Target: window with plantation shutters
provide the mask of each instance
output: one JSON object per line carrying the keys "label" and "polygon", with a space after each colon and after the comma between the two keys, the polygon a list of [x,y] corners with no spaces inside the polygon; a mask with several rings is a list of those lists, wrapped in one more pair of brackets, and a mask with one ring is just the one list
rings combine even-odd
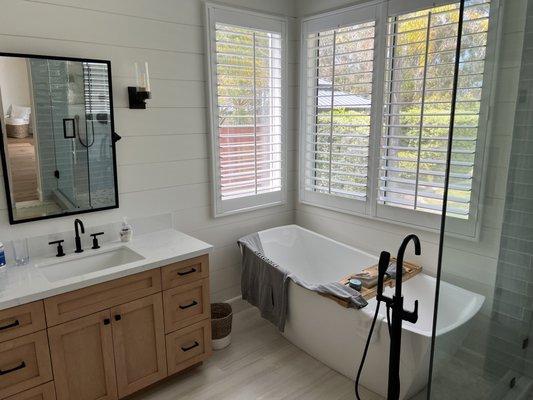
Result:
{"label": "window with plantation shutters", "polygon": [[306,185],[308,190],[366,200],[367,184],[368,156],[374,48],[375,22],[370,22],[308,35],[308,74],[309,118],[313,121],[308,126],[311,130],[308,134],[309,152],[308,157],[312,160],[313,166],[309,168]]}
{"label": "window with plantation shutters", "polygon": [[250,15],[224,7],[208,6],[211,27],[209,36],[210,57],[212,137],[215,185],[215,214],[219,215],[276,204],[284,201],[285,191],[284,116],[284,46],[285,22],[271,17],[262,17],[255,14]]}
{"label": "window with plantation shutters", "polygon": [[105,121],[109,120],[110,108],[109,87],[108,68],[106,64],[102,63],[83,62],[84,83],[85,105],[87,118],[91,120],[98,120]]}
{"label": "window with plantation shutters", "polygon": [[[299,189],[299,200],[304,203],[389,222],[413,225],[422,228],[439,229],[444,195],[451,119],[453,106],[455,110],[447,209],[447,231],[464,236],[476,237],[479,231],[478,208],[485,160],[483,156],[488,131],[493,69],[496,49],[496,25],[499,0],[465,0],[461,39],[458,44],[460,8],[460,0],[383,0],[364,3],[320,15],[304,18],[301,27]],[[458,76],[454,76],[458,45],[460,54]],[[452,106],[455,77],[458,84],[456,100]]]}
{"label": "window with plantation shutters", "polygon": [[[440,213],[442,209],[452,102],[452,98],[458,29],[459,2],[451,4],[398,15],[387,19],[383,123],[380,153],[378,200],[380,204],[431,213]],[[477,153],[477,147],[484,80],[490,7],[490,0],[467,0],[465,10],[460,52],[458,84],[448,199],[448,214],[465,220],[470,216],[473,184]]]}
{"label": "window with plantation shutters", "polygon": [[369,168],[369,148],[372,125],[372,98],[374,75],[376,24],[373,11],[377,8],[369,7],[365,12],[356,16],[356,23],[329,26],[305,27],[305,51],[302,57],[305,89],[305,93],[302,97],[302,125],[303,129],[301,141],[302,153],[301,166],[303,173],[300,196],[304,201],[321,202],[331,207],[356,211],[364,210],[368,196]]}

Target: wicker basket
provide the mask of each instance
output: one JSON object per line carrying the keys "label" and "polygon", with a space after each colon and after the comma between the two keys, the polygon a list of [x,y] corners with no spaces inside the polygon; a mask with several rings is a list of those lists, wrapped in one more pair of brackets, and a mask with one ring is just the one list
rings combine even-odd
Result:
{"label": "wicker basket", "polygon": [[226,303],[213,303],[211,306],[211,323],[212,331],[213,347],[215,350],[223,348],[229,345],[231,338],[232,318],[233,314],[231,305]]}
{"label": "wicker basket", "polygon": [[17,125],[6,124],[6,132],[8,137],[21,139],[29,136],[29,124]]}

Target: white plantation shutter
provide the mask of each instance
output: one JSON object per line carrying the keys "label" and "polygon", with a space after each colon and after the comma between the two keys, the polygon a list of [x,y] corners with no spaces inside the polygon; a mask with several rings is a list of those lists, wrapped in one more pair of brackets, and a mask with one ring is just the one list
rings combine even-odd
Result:
{"label": "white plantation shutter", "polygon": [[[221,11],[209,6],[211,20],[210,49],[212,96],[211,103],[215,188],[215,215],[280,203],[284,200],[285,183],[284,176],[285,161],[284,146],[284,80],[284,22],[267,19],[253,28],[253,21],[261,18],[256,15],[239,17],[240,12],[232,12],[225,8]],[[264,29],[267,24],[273,25],[276,29]]]}
{"label": "white plantation shutter", "polygon": [[[387,27],[384,104],[379,173],[378,202],[385,205],[439,214],[442,209],[448,140],[458,28],[459,2],[448,5],[414,12],[389,18]],[[470,0],[466,2],[461,48],[460,63],[448,203],[448,213],[466,219],[470,213],[482,99],[490,6],[490,0]]]}
{"label": "white plantation shutter", "polygon": [[110,108],[109,87],[108,67],[107,64],[103,63],[83,62],[85,103],[86,115],[91,116],[88,118],[96,120],[98,115],[100,114],[100,119],[104,118],[109,121]]}
{"label": "white plantation shutter", "polygon": [[369,149],[372,121],[372,101],[376,32],[376,22],[373,18],[374,7],[367,7],[363,13],[355,14],[360,22],[338,27],[315,29],[307,29],[305,36],[305,52],[302,57],[305,91],[302,97],[302,135],[301,142],[302,154],[301,167],[303,172],[300,198],[305,201],[356,212],[365,211],[368,189],[369,163]]}

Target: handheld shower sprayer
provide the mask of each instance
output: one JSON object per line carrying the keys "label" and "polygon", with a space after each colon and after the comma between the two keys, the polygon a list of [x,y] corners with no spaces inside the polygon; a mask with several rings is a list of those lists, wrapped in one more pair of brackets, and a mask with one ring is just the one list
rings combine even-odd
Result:
{"label": "handheld shower sprayer", "polygon": [[380,255],[378,266],[378,271],[377,294],[376,298],[377,302],[375,311],[370,329],[369,334],[366,341],[364,350],[363,355],[361,360],[356,378],[355,385],[356,400],[362,400],[359,394],[359,383],[361,376],[362,371],[364,366],[370,343],[379,312],[380,306],[383,290],[384,278],[388,267],[390,262],[390,252],[382,251]]}
{"label": "handheld shower sprayer", "polygon": [[378,265],[378,272],[377,295],[377,300],[382,302],[383,298],[383,285],[386,272],[390,263],[390,253],[383,251],[381,253]]}

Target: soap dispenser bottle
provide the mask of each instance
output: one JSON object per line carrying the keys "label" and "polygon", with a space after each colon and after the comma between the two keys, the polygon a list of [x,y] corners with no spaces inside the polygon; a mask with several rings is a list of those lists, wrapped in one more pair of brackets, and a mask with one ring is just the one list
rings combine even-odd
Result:
{"label": "soap dispenser bottle", "polygon": [[131,225],[127,222],[127,218],[125,217],[124,216],[121,229],[119,233],[121,241],[124,242],[130,242],[133,236],[133,229]]}

